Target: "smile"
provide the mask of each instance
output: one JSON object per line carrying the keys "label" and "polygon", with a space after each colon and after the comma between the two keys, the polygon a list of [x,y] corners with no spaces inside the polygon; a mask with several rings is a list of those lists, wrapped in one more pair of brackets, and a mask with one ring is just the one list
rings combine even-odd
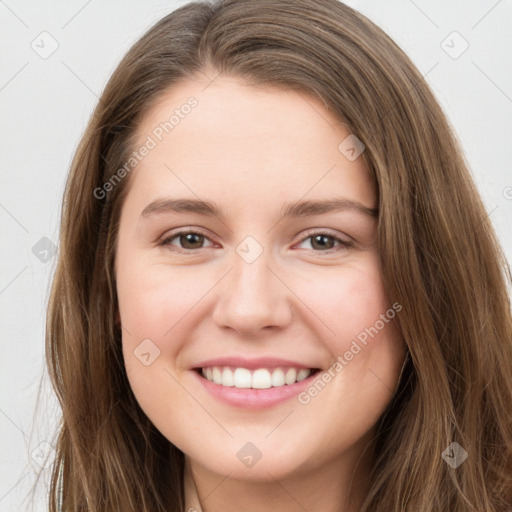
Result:
{"label": "smile", "polygon": [[273,387],[280,387],[288,385],[292,385],[305,379],[318,370],[314,369],[286,367],[268,368],[260,368],[252,370],[242,367],[218,366],[201,368],[201,374],[209,381],[224,387],[233,387],[243,389],[267,389]]}

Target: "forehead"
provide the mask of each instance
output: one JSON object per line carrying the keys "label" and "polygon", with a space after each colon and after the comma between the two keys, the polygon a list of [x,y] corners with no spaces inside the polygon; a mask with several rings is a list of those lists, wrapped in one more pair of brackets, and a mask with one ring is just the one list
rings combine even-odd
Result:
{"label": "forehead", "polygon": [[248,203],[269,208],[271,199],[276,203],[303,198],[327,198],[331,195],[343,195],[359,201],[368,206],[374,206],[374,191],[366,164],[362,156],[351,161],[339,147],[351,134],[345,125],[338,119],[315,97],[289,89],[248,85],[242,78],[217,76],[212,82],[201,79],[184,81],[173,86],[160,96],[143,118],[138,128],[135,149],[149,144],[151,148],[138,163],[133,174],[130,194],[135,194],[147,201],[166,194],[188,196],[207,197],[217,202],[241,207]]}

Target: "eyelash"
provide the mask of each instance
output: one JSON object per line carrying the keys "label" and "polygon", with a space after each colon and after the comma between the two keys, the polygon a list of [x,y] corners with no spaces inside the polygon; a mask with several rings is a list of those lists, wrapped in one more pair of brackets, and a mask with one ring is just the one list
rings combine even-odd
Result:
{"label": "eyelash", "polygon": [[[175,233],[163,239],[158,245],[164,247],[173,252],[184,254],[191,254],[202,249],[203,248],[195,249],[185,249],[174,246],[171,245],[171,241],[183,235],[192,234],[200,235],[211,241],[207,235],[200,230],[191,230],[183,230]],[[305,237],[301,239],[299,243],[301,243],[314,236],[319,235],[324,235],[333,239],[340,244],[337,248],[333,248],[323,251],[311,249],[310,251],[317,253],[325,253],[330,254],[337,251],[353,247],[353,243],[327,232],[315,230],[308,230]]]}

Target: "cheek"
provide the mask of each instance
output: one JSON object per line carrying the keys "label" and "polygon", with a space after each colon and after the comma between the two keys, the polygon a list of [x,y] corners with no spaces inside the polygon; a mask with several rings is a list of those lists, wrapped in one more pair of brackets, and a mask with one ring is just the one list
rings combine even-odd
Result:
{"label": "cheek", "polygon": [[122,348],[124,361],[130,386],[141,408],[160,429],[168,427],[169,418],[159,424],[161,411],[166,410],[166,404],[179,403],[183,400],[183,390],[174,377],[173,362],[180,350],[180,344],[175,341],[182,339],[184,335],[180,321],[190,307],[184,290],[180,293],[179,284],[175,283],[171,286],[166,280],[158,279],[155,271],[146,269],[135,273],[132,268],[131,273],[123,275],[121,271],[117,286],[122,327]]}
{"label": "cheek", "polygon": [[191,269],[181,268],[172,270],[161,265],[145,264],[142,256],[138,262],[119,259],[117,289],[122,327],[122,346],[124,361],[131,387],[143,409],[148,411],[161,409],[160,400],[164,399],[170,402],[183,398],[180,386],[172,377],[180,363],[180,355],[185,345],[190,341],[193,330],[190,320],[200,300],[211,288],[215,281],[199,278],[197,272]]}
{"label": "cheek", "polygon": [[[173,337],[172,328],[183,314],[186,303],[183,299],[183,294],[176,291],[176,286],[168,286],[167,282],[161,278],[157,266],[143,266],[143,257],[138,260],[122,257],[118,260],[117,273],[117,290],[122,329],[122,347],[125,364],[132,387],[136,395],[149,397],[153,393],[148,393],[146,388],[156,386],[163,377],[165,355],[176,348],[167,341]],[[167,381],[161,389],[170,388]],[[145,393],[137,393],[143,389]]]}
{"label": "cheek", "polygon": [[[395,389],[403,362],[405,346],[395,321],[401,309],[399,304],[389,304],[384,289],[376,257],[364,267],[343,269],[343,275],[338,276],[334,285],[324,284],[308,291],[308,304],[328,326],[330,334],[326,334],[323,341],[331,353],[332,361],[329,371],[300,397],[299,402],[310,406],[315,413],[329,416],[333,424],[343,425],[348,413],[353,420],[352,424],[369,428],[384,410],[392,396]],[[326,402],[331,403],[332,407],[325,407]]]}
{"label": "cheek", "polygon": [[[309,281],[302,291],[303,296],[308,298],[307,305],[327,327],[325,341],[331,349],[333,356],[341,354],[350,348],[351,342],[358,337],[364,340],[365,336],[369,338],[368,330],[372,331],[376,323],[379,331],[385,331],[391,333],[392,328],[389,321],[382,325],[381,315],[385,315],[391,306],[388,302],[383,285],[376,256],[371,256],[364,265],[342,268],[336,277],[327,279],[319,274],[315,280]],[[392,310],[388,316],[394,317],[396,312]]]}
{"label": "cheek", "polygon": [[[196,281],[194,275],[182,270],[172,273],[166,272],[158,265],[144,267],[140,266],[136,270],[134,266],[128,271],[124,271],[123,265],[119,265],[119,276],[117,282],[117,289],[119,300],[119,306],[123,327],[135,337],[143,337],[158,340],[168,339],[173,328],[187,312],[191,310],[205,284]],[[197,286],[190,286],[193,282],[197,282]]]}

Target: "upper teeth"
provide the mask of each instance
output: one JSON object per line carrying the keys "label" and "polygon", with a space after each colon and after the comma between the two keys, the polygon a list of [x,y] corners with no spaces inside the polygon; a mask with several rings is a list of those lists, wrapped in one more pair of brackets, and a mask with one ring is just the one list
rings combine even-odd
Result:
{"label": "upper teeth", "polygon": [[202,375],[210,381],[223,386],[242,388],[266,389],[267,388],[293,384],[303,380],[311,374],[312,369],[282,368],[269,369],[263,368],[252,371],[245,368],[222,367],[214,366],[212,367],[202,368]]}

